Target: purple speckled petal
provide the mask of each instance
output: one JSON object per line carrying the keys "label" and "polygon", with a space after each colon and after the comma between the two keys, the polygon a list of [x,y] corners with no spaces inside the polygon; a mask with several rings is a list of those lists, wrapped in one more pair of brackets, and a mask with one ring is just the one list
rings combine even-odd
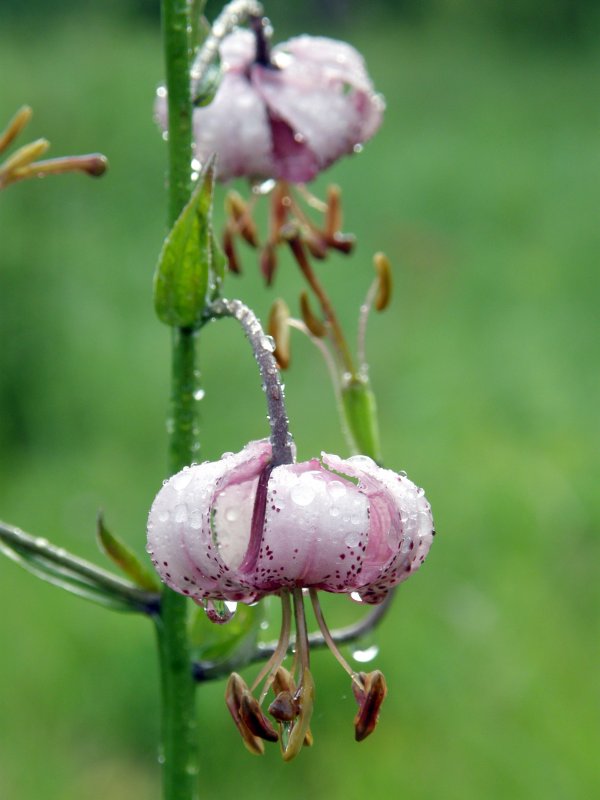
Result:
{"label": "purple speckled petal", "polygon": [[263,541],[256,567],[254,583],[267,591],[277,586],[299,586],[325,588],[331,591],[343,591],[361,582],[354,577],[361,565],[363,552],[361,548],[366,543],[369,525],[368,504],[365,496],[358,492],[354,484],[340,479],[324,469],[319,461],[314,460],[300,464],[278,467],[273,470],[269,484]]}
{"label": "purple speckled petal", "polygon": [[[365,557],[365,569],[368,579],[358,592],[363,602],[376,603],[381,602],[391,587],[403,581],[420,566],[429,550],[433,535],[433,522],[430,507],[422,490],[406,477],[380,467],[371,459],[365,456],[357,456],[344,460],[336,456],[323,453],[322,458],[324,464],[337,472],[358,479],[360,488],[367,494],[371,503],[371,529],[368,548]],[[379,565],[379,576],[366,571]]]}

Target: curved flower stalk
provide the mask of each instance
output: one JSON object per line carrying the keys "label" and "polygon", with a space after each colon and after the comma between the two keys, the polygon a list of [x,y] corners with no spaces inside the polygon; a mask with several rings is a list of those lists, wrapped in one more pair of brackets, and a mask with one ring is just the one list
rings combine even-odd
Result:
{"label": "curved flower stalk", "polygon": [[[364,738],[373,730],[385,692],[385,681],[379,671],[365,675],[354,672],[339,652],[322,616],[316,590],[348,594],[357,602],[380,604],[391,590],[419,568],[428,553],[434,532],[430,507],[422,492],[404,475],[381,468],[366,456],[344,459],[323,452],[318,460],[273,466],[271,443],[266,440],[249,443],[239,454],[227,453],[218,461],[187,467],[167,481],[154,501],[148,520],[148,549],[160,577],[169,587],[201,604],[214,621],[226,621],[235,602],[253,603],[268,595],[279,595],[282,605],[282,629],[277,647],[250,690],[235,672],[228,685],[227,704],[251,752],[262,752],[262,740],[281,740],[284,758],[291,759],[308,740],[314,690],[310,669],[308,633],[304,613],[304,591],[308,591],[321,632],[332,652],[350,675],[359,707],[355,724],[357,740]],[[290,642],[293,609],[296,631],[296,656],[291,674],[282,667]],[[276,696],[268,711],[279,726],[279,735],[260,707],[272,687]],[[263,683],[258,701],[251,692]]]}
{"label": "curved flower stalk", "polygon": [[[384,106],[383,98],[375,92],[360,54],[348,44],[323,37],[300,36],[271,48],[269,21],[259,17],[250,17],[252,30],[237,29],[221,40],[218,50],[223,76],[212,102],[194,109],[193,121],[196,159],[203,165],[213,153],[217,155],[217,176],[222,182],[238,176],[254,180],[274,179],[300,183],[308,182],[341,157],[361,150],[363,142],[371,138],[381,123]],[[156,119],[163,130],[167,129],[165,89],[161,87],[158,92],[155,108]]]}

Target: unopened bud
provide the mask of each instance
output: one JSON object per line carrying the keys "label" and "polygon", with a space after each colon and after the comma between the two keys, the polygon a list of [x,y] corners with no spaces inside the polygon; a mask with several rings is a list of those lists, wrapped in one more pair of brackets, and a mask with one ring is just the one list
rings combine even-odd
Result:
{"label": "unopened bud", "polygon": [[6,128],[0,135],[0,153],[7,149],[12,142],[25,127],[32,116],[32,109],[28,106],[22,106],[11,119]]}
{"label": "unopened bud", "polygon": [[389,304],[391,298],[392,288],[392,278],[391,265],[386,255],[382,252],[378,252],[373,256],[373,261],[377,274],[378,285],[374,302],[374,306],[377,311],[383,311]]}
{"label": "unopened bud", "polygon": [[306,292],[302,292],[300,299],[300,306],[302,318],[308,329],[315,337],[320,338],[324,337],[327,331],[325,324],[313,313],[310,305],[308,296]]}
{"label": "unopened bud", "polygon": [[275,346],[274,356],[281,369],[285,369],[289,366],[290,360],[290,337],[288,321],[290,316],[289,309],[285,301],[281,299],[276,299],[272,306],[268,322],[268,334],[273,337],[276,347]]}

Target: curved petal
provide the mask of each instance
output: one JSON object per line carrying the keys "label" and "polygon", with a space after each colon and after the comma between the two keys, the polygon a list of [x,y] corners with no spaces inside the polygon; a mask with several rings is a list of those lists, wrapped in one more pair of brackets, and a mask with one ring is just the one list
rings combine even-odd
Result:
{"label": "curved petal", "polygon": [[217,156],[217,172],[219,180],[224,181],[237,176],[270,177],[274,171],[270,126],[264,102],[243,74],[228,72],[224,76],[213,101],[207,106],[195,109],[193,119],[196,158],[203,164],[214,152]]}
{"label": "curved petal", "polygon": [[[224,455],[218,462],[208,462],[186,468],[169,479],[158,494],[151,508],[148,525],[148,548],[156,568],[164,581],[174,590],[197,599],[213,597],[235,600],[254,600],[255,593],[246,581],[235,580],[233,567],[228,566],[227,559],[235,564],[238,544],[231,546],[233,532],[243,532],[244,507],[252,508],[253,498],[251,491],[254,480],[270,460],[271,448],[267,440],[249,443],[240,453]],[[215,515],[220,507],[223,520],[221,526],[215,524]],[[237,517],[228,519],[228,508],[235,508]],[[243,498],[247,505],[233,505]],[[235,524],[238,518],[242,523],[239,527]],[[238,546],[243,547],[243,538]]]}
{"label": "curved petal", "polygon": [[251,31],[243,29],[238,29],[224,38],[219,47],[219,53],[221,60],[221,65],[224,72],[244,72],[254,60],[256,55],[256,40],[255,36]]}
{"label": "curved petal", "polygon": [[410,574],[418,569],[428,553],[433,538],[433,522],[430,505],[425,498],[423,491],[405,476],[380,467],[371,459],[365,456],[356,456],[345,460],[333,455],[323,454],[322,458],[325,465],[339,473],[358,479],[358,485],[368,497],[371,505],[371,524],[368,549],[365,555],[365,572],[372,568],[370,578],[357,590],[363,602],[376,603],[381,602],[391,587],[405,580]]}

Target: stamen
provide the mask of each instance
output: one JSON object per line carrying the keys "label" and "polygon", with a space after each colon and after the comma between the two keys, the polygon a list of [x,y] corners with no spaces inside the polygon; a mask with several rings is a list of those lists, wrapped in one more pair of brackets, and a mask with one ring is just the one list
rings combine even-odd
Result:
{"label": "stamen", "polygon": [[305,614],[303,596],[303,592],[301,588],[296,587],[292,591],[295,621],[296,627],[296,646],[299,668],[299,677],[297,681],[298,685],[302,688],[305,672],[309,672],[310,664],[310,653],[308,639],[308,633]]}
{"label": "stamen", "polygon": [[300,305],[302,317],[307,328],[314,337],[322,338],[326,335],[327,329],[325,325],[312,311],[307,293],[303,291],[300,296]]}
{"label": "stamen", "polygon": [[390,302],[392,284],[390,262],[383,253],[378,252],[373,257],[374,266],[377,272],[377,276],[370,286],[364,301],[360,308],[358,323],[357,352],[360,374],[366,373],[367,366],[366,361],[366,334],[370,310],[374,306],[377,311],[383,311]]}
{"label": "stamen", "polygon": [[260,697],[261,704],[275,678],[277,673],[288,652],[291,629],[291,609],[290,596],[288,591],[282,591],[280,595],[282,607],[282,619],[280,635],[276,648],[272,655],[260,671],[252,685],[252,691],[255,691],[258,686],[264,678],[268,675],[268,677]]}
{"label": "stamen", "polygon": [[279,298],[272,305],[268,323],[268,331],[275,341],[275,348],[274,355],[281,369],[287,369],[290,363],[290,338],[288,322],[290,315],[289,308],[283,299]]}
{"label": "stamen", "polygon": [[325,640],[331,652],[351,678],[353,682],[357,684],[361,689],[363,688],[358,675],[350,666],[341,653],[333,639],[324,619],[316,590],[310,588],[310,597],[317,622]]}

